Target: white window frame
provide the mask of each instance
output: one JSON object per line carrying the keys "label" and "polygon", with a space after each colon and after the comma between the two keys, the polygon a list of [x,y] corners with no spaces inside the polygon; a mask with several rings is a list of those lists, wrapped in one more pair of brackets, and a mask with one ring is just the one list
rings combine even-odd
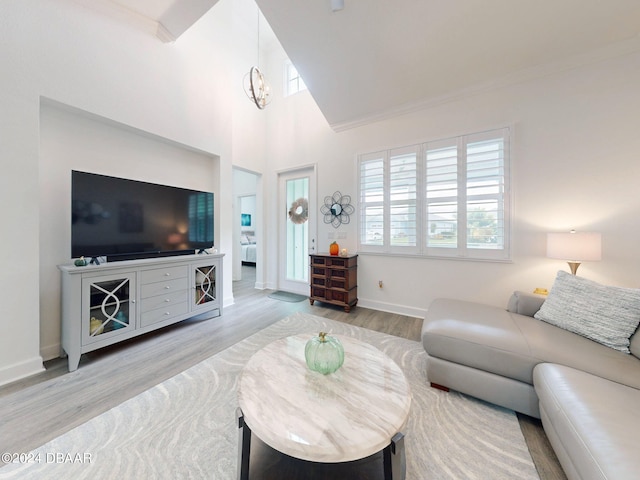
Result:
{"label": "white window frame", "polygon": [[[358,251],[364,253],[395,254],[455,259],[502,261],[510,261],[511,215],[510,166],[510,127],[498,129],[378,152],[360,155],[357,164],[358,190]],[[399,245],[391,239],[390,158],[409,152],[416,152],[418,160],[416,167],[416,245]],[[456,152],[452,165],[457,163],[455,174],[455,188],[449,197],[427,198],[427,186],[429,182],[426,161],[427,152],[440,147],[452,148]],[[495,227],[502,230],[502,237],[498,236],[494,243],[472,243],[467,241],[468,220],[467,215],[471,201],[496,205]],[[456,203],[455,214],[456,234],[452,243],[436,246],[429,242],[429,229],[433,220],[429,218],[429,206],[436,200]],[[363,197],[367,185],[363,186],[362,165],[373,160],[383,161],[383,198],[375,204]],[[471,167],[481,166],[480,170],[473,170],[478,181],[468,184],[467,155],[467,146],[495,139],[501,148],[494,148],[488,153],[492,156],[485,164],[482,157],[479,161],[470,161]],[[366,209],[377,207],[383,208],[382,244],[367,243]],[[467,194],[475,188],[478,192],[467,198]],[[483,179],[489,187],[483,188]]]}
{"label": "white window frame", "polygon": [[[283,78],[284,86],[283,90],[285,93],[284,97],[290,96],[303,91],[307,90],[306,84],[304,82],[297,69],[289,59],[284,62],[284,71]],[[292,75],[292,72],[295,72],[295,75]],[[293,84],[295,87],[291,88]]]}

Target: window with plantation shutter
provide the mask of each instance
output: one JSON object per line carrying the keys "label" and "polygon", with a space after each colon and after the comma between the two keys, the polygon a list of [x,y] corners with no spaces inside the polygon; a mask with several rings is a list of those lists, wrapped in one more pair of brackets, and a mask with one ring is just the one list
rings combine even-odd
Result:
{"label": "window with plantation shutter", "polygon": [[509,131],[507,128],[427,143],[423,146],[425,161],[425,208],[426,214],[425,251],[427,255],[483,259],[507,259],[509,255],[507,222],[508,204],[507,176]]}
{"label": "window with plantation shutter", "polygon": [[425,143],[418,146],[405,147],[363,156],[359,160],[360,190],[360,228],[359,249],[364,252],[400,253],[455,258],[507,260],[509,256],[509,128],[496,130]]}
{"label": "window with plantation shutter", "polygon": [[505,222],[504,217],[505,205],[505,137],[493,135],[470,136],[466,141],[466,233],[466,249],[503,250],[505,242]]}
{"label": "window with plantation shutter", "polygon": [[359,173],[360,181],[360,220],[359,224],[360,228],[359,243],[375,250],[383,246],[384,242],[384,233],[385,229],[384,214],[385,193],[384,182],[385,177],[384,170],[385,162],[383,154],[371,154],[360,159],[360,169]]}
{"label": "window with plantation shutter", "polygon": [[419,148],[398,149],[390,152],[388,163],[389,167],[389,190],[389,213],[389,244],[392,249],[396,247],[405,253],[409,251],[417,251],[418,242],[417,235],[418,222],[417,201],[417,185],[418,177],[417,172]]}
{"label": "window with plantation shutter", "polygon": [[432,253],[438,254],[440,249],[444,255],[449,255],[448,249],[457,248],[458,224],[458,165],[457,144],[445,141],[424,145],[426,188],[425,194],[426,240],[426,248],[434,249]]}

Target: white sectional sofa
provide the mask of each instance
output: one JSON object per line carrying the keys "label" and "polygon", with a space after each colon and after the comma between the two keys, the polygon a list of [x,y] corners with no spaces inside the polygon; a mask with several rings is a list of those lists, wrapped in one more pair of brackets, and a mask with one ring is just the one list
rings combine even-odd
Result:
{"label": "white sectional sofa", "polygon": [[640,478],[640,459],[637,436],[640,429],[640,333],[634,333],[640,321],[640,291],[603,286],[560,272],[548,298],[516,292],[511,298],[507,309],[450,299],[436,299],[426,314],[422,335],[423,345],[428,355],[427,377],[434,386],[453,389],[540,419],[568,479],[614,479],[619,480]]}

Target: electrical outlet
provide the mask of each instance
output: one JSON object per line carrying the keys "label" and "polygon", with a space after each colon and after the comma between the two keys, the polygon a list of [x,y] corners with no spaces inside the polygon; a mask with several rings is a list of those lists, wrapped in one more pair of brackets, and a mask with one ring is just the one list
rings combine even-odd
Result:
{"label": "electrical outlet", "polygon": [[334,232],[329,232],[327,236],[327,237],[329,240],[333,240],[334,238]]}
{"label": "electrical outlet", "polygon": [[337,239],[346,239],[347,237],[347,232],[337,232]]}

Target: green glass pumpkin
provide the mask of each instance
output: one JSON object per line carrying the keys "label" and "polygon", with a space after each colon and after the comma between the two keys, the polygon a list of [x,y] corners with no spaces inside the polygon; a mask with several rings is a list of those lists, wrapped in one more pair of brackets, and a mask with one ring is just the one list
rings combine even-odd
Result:
{"label": "green glass pumpkin", "polygon": [[328,335],[324,332],[320,332],[318,336],[312,338],[306,343],[305,350],[305,357],[308,367],[312,370],[326,375],[334,372],[341,367],[344,361],[344,349],[340,341],[336,338]]}
{"label": "green glass pumpkin", "polygon": [[88,263],[86,259],[83,256],[75,260],[74,263],[75,266],[86,266]]}

